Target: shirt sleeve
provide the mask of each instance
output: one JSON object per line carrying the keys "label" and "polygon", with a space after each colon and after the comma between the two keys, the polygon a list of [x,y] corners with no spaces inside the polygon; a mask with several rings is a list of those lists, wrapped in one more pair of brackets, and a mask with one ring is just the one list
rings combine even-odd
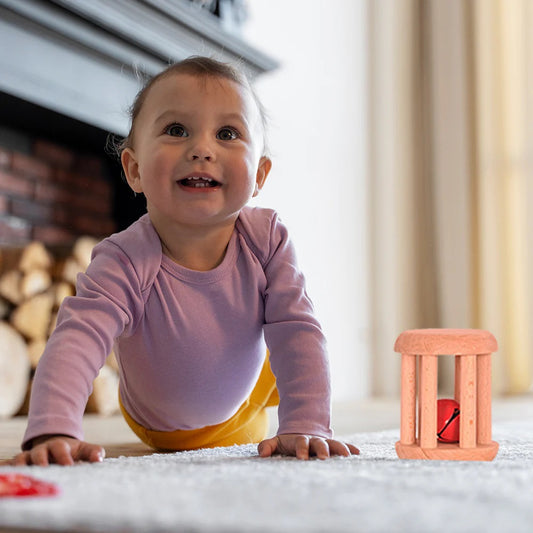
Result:
{"label": "shirt sleeve", "polygon": [[128,256],[111,241],[105,240],[94,249],[92,261],[86,273],[78,275],[76,296],[65,299],[60,309],[57,325],[49,340],[37,367],[32,387],[28,423],[22,446],[26,450],[31,444],[31,439],[44,434],[62,434],[83,440],[82,419],[88,398],[92,391],[92,383],[112,349],[115,338],[134,327],[136,318],[142,305],[142,296],[136,271]]}
{"label": "shirt sleeve", "polygon": [[279,423],[278,434],[289,433],[298,433],[315,435],[327,438],[333,436],[330,424],[330,377],[326,341],[318,321],[315,316],[312,303],[306,292],[304,276],[298,268],[294,248],[289,238],[287,229],[274,214],[271,227],[269,255],[264,266],[267,283],[265,294],[265,322],[264,329],[265,339],[270,352],[270,359],[280,397],[280,403],[278,411]]}

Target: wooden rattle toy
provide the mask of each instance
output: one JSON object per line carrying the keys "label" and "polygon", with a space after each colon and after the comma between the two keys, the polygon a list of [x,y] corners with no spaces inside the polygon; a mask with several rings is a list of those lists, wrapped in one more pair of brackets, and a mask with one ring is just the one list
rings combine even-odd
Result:
{"label": "wooden rattle toy", "polygon": [[[401,416],[400,439],[396,444],[397,456],[403,459],[464,460],[492,461],[498,452],[498,444],[492,440],[491,402],[491,354],[497,350],[497,341],[490,332],[471,329],[422,329],[405,331],[397,338],[394,349],[401,354]],[[455,400],[437,400],[438,358],[441,354],[455,356]]]}

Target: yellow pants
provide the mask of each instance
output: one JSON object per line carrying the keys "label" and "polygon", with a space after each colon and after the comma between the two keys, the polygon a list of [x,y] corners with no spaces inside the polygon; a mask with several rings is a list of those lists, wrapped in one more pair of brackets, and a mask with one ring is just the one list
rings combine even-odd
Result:
{"label": "yellow pants", "polygon": [[123,416],[130,427],[141,440],[154,449],[178,451],[242,444],[257,443],[266,437],[268,429],[268,415],[265,408],[279,404],[279,398],[274,376],[270,367],[268,353],[256,385],[249,397],[241,406],[235,415],[226,421],[218,424],[192,430],[156,431],[145,428],[133,419],[125,409],[120,400],[120,405]]}

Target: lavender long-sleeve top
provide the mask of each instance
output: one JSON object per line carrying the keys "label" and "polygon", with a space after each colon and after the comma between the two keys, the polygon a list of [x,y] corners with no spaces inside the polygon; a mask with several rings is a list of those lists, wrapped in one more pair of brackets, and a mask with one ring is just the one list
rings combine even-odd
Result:
{"label": "lavender long-sleeve top", "polygon": [[302,433],[330,437],[330,384],[325,339],[314,315],[286,228],[273,210],[245,207],[239,216],[223,262],[208,272],[189,270],[175,263],[163,254],[159,238],[147,214],[123,232],[105,239],[94,249],[92,261],[86,273],[78,275],[76,295],[63,301],[55,330],[38,365],[33,385],[28,425],[23,446],[41,434],[64,434],[83,440],[82,415],[95,378],[113,347],[119,364],[121,400],[128,413],[143,426],[158,431],[186,430],[220,423],[231,417],[251,393],[263,365],[266,341],[280,396],[278,433]]}

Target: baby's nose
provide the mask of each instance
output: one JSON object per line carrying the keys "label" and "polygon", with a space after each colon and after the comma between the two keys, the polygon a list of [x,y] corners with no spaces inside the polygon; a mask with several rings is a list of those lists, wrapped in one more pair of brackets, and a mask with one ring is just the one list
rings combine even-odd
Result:
{"label": "baby's nose", "polygon": [[209,141],[205,139],[199,138],[196,142],[191,145],[189,152],[189,156],[191,160],[199,160],[212,161],[215,157],[215,153]]}
{"label": "baby's nose", "polygon": [[212,157],[212,156],[208,154],[200,155],[193,154],[192,157],[193,160],[202,160],[211,161]]}

